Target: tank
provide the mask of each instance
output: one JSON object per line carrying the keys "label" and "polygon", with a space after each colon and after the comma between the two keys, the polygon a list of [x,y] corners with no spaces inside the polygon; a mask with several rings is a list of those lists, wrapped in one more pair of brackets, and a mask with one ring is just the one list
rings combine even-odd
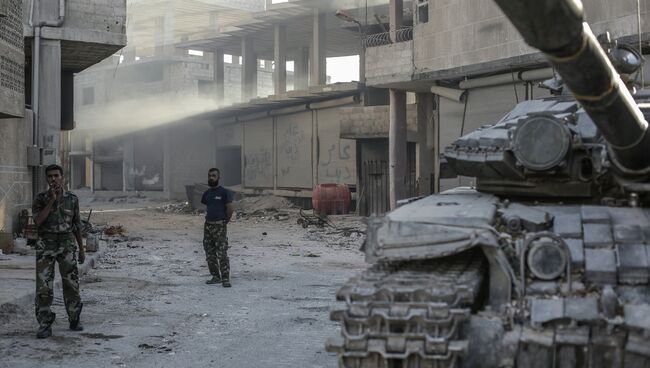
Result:
{"label": "tank", "polygon": [[614,43],[606,36],[596,38],[584,21],[582,4],[576,0],[495,0],[529,44],[543,51],[561,78],[545,83],[556,93],[554,97],[520,103],[498,122],[467,134],[445,149],[443,172],[475,178],[476,188],[459,188],[420,199],[408,200],[385,216],[368,218],[365,255],[372,267],[347,282],[337,293],[338,304],[331,312],[331,319],[341,323],[341,335],[327,340],[327,351],[338,353],[340,368],[406,367],[650,367],[650,135],[646,118],[650,112],[650,93],[630,93],[631,75],[639,68],[642,57],[631,48]]}

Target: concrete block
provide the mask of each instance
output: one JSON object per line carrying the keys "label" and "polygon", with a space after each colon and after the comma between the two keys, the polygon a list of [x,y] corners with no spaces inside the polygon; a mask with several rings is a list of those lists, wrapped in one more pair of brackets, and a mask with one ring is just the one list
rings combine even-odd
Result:
{"label": "concrete block", "polygon": [[585,249],[585,277],[587,281],[600,284],[610,284],[615,285],[617,281],[617,271],[616,258],[614,250],[604,249]]}
{"label": "concrete block", "polygon": [[573,269],[584,269],[585,265],[584,245],[582,239],[565,239],[565,243],[566,242],[571,254],[571,265]]}
{"label": "concrete block", "polygon": [[565,301],[565,309],[564,313],[565,317],[570,318],[576,321],[595,321],[599,319],[599,315],[598,302],[596,298],[567,298]]}
{"label": "concrete block", "polygon": [[613,231],[614,239],[616,243],[642,243],[644,240],[644,235],[641,226],[637,225],[614,225]]}
{"label": "concrete block", "polygon": [[564,238],[582,238],[582,227],[581,218],[579,214],[563,214],[555,216],[553,224],[553,231],[558,235]]}
{"label": "concrete block", "polygon": [[541,324],[555,320],[563,318],[564,314],[564,304],[563,299],[533,299],[531,303],[531,323],[536,324]]}
{"label": "concrete block", "polygon": [[607,208],[600,206],[581,206],[581,216],[584,223],[594,223],[605,224],[610,223],[610,216]]}
{"label": "concrete block", "polygon": [[584,244],[586,248],[609,248],[613,247],[613,239],[611,225],[607,224],[597,223],[583,223]]}
{"label": "concrete block", "polygon": [[619,282],[626,284],[644,284],[648,283],[650,275],[650,271],[646,245],[642,244],[617,244],[616,247],[617,265]]}

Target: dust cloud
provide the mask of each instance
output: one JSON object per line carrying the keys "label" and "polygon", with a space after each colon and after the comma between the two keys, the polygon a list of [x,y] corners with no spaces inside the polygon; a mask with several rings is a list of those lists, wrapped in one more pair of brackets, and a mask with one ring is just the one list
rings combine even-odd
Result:
{"label": "dust cloud", "polygon": [[220,105],[212,99],[195,96],[181,96],[177,94],[166,94],[162,95],[148,96],[113,102],[100,106],[95,106],[91,109],[76,112],[76,120],[79,128],[94,130],[93,134],[99,139],[106,139],[168,125],[199,114],[218,109]]}

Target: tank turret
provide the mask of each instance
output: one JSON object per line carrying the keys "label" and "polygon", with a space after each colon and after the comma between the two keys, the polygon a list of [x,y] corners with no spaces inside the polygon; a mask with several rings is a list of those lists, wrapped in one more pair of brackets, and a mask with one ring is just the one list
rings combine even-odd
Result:
{"label": "tank turret", "polygon": [[518,30],[528,44],[544,52],[561,77],[596,125],[609,145],[619,169],[630,174],[647,170],[650,166],[650,134],[647,121],[588,25],[584,20],[584,11],[581,1],[551,0],[494,0]]}
{"label": "tank turret", "polygon": [[617,45],[607,37],[597,39],[583,20],[583,8],[581,2],[558,0],[524,0],[520,1],[496,0],[498,4],[530,45],[543,51],[561,78],[561,85],[569,89],[572,94],[540,100],[522,102],[498,122],[460,138],[445,150],[444,159],[452,174],[477,178],[477,188],[490,193],[526,196],[555,197],[595,197],[618,189],[621,180],[641,180],[650,173],[650,133],[646,119],[639,103],[650,99],[647,94],[641,93],[633,96],[619,73],[626,76],[635,72],[641,66],[642,56],[626,45]]}

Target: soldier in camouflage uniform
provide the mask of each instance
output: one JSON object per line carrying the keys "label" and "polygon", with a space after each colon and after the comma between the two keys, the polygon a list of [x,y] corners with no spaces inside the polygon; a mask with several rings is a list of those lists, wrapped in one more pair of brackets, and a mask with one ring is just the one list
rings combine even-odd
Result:
{"label": "soldier in camouflage uniform", "polygon": [[202,199],[202,203],[206,205],[206,212],[203,245],[209,270],[212,276],[210,280],[206,281],[207,284],[213,284],[222,283],[222,287],[231,287],[229,259],[227,253],[228,246],[227,231],[227,224],[233,215],[232,192],[219,185],[220,173],[218,169],[212,167],[208,174],[208,183],[210,187],[203,195]]}
{"label": "soldier in camouflage uniform", "polygon": [[55,319],[55,315],[50,308],[53,298],[53,284],[55,273],[55,262],[58,262],[62,281],[64,301],[69,320],[69,329],[76,331],[84,330],[79,320],[82,306],[79,294],[79,280],[77,264],[77,243],[79,264],[85,261],[85,256],[81,231],[78,199],[74,194],[63,189],[63,169],[57,165],[50,165],[45,169],[49,190],[38,194],[34,201],[32,210],[35,223],[38,228],[39,236],[36,249],[36,288],[35,311],[39,326],[37,338],[46,338],[52,335],[51,326]]}

